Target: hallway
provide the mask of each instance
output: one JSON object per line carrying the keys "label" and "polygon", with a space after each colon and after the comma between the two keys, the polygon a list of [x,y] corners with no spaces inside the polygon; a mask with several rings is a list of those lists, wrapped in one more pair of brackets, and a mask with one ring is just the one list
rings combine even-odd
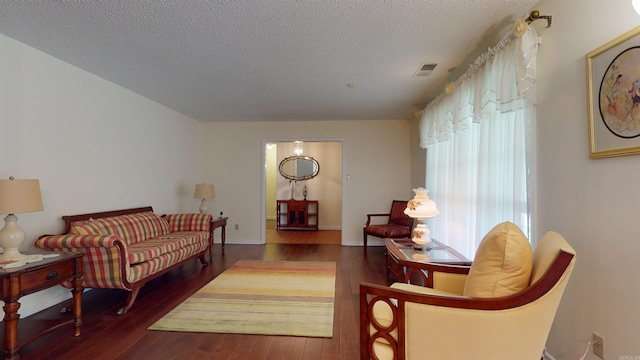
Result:
{"label": "hallway", "polygon": [[341,245],[341,230],[296,231],[294,230],[288,230],[276,231],[275,220],[266,219],[266,234],[265,239],[267,244],[328,244]]}

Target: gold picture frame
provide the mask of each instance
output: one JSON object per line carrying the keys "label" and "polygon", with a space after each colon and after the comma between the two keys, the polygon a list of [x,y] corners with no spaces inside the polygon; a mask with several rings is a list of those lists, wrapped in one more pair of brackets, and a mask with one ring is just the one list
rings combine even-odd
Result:
{"label": "gold picture frame", "polygon": [[590,52],[586,55],[589,143],[589,155],[591,159],[627,155],[640,154],[640,35],[640,25]]}

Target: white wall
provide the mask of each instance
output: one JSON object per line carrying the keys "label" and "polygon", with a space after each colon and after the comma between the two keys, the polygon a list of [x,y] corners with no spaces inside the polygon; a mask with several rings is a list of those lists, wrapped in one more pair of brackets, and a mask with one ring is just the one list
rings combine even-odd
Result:
{"label": "white wall", "polygon": [[[410,120],[382,120],[364,121],[264,122],[206,123],[202,127],[203,156],[201,166],[204,176],[216,185],[216,197],[209,208],[214,215],[222,210],[230,219],[226,238],[228,243],[264,243],[264,220],[260,217],[264,207],[263,189],[264,161],[263,140],[296,139],[328,141],[339,140],[343,141],[343,197],[342,242],[346,245],[362,245],[362,227],[366,221],[366,213],[387,212],[393,199],[410,199],[412,195],[410,184],[410,147],[409,142]],[[383,244],[372,238],[369,244]],[[236,223],[240,230],[234,230]],[[352,181],[346,181],[348,175]]]}
{"label": "white wall", "polygon": [[265,212],[266,219],[276,219],[276,207],[277,177],[279,176],[278,169],[279,164],[277,158],[278,145],[275,143],[269,143],[265,150],[265,162],[266,160],[265,169],[266,172],[265,177],[265,198],[266,214]]}
{"label": "white wall", "polygon": [[[197,211],[198,202],[192,198],[194,185],[198,180],[198,140],[199,123],[149,100],[0,34],[0,155],[0,177],[35,178],[40,180],[44,211],[32,213],[18,214],[20,226],[28,233],[24,250],[30,249],[39,235],[49,233],[59,233],[62,229],[61,215],[101,211],[151,205],[157,213]],[[23,317],[68,298],[69,291],[61,286],[22,298],[20,313]]]}
{"label": "white wall", "polygon": [[[586,81],[585,55],[595,49],[640,24],[640,17],[633,11],[630,0],[545,0],[537,8],[541,14],[554,16],[551,28],[545,30],[546,22],[539,21],[535,23],[542,40],[538,58],[537,156],[536,229],[539,236],[548,230],[561,232],[577,250],[577,264],[556,318],[548,343],[548,350],[557,359],[576,359],[578,354],[582,354],[594,331],[605,337],[605,359],[640,359],[640,270],[640,241],[638,233],[638,216],[640,212],[640,193],[635,186],[640,180],[640,155],[590,160],[588,152]],[[590,350],[587,359],[597,359]]]}

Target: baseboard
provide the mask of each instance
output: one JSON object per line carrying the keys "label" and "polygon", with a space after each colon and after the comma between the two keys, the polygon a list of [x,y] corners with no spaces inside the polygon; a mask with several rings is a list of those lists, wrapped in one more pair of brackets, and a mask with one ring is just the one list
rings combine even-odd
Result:
{"label": "baseboard", "polygon": [[340,226],[328,226],[324,225],[326,226],[320,226],[319,225],[318,230],[328,230],[341,231],[342,229],[342,227]]}
{"label": "baseboard", "polygon": [[[71,290],[60,286],[48,289],[29,295],[20,299],[21,306],[19,311],[21,319],[22,318],[29,316],[55,305],[60,304],[72,298]],[[84,292],[90,291],[92,289],[86,288]]]}
{"label": "baseboard", "polygon": [[542,360],[556,360],[556,358],[551,355],[545,348],[542,355]]}
{"label": "baseboard", "polygon": [[[385,244],[384,239],[379,238],[375,237],[369,237],[367,243],[368,246],[385,246]],[[359,244],[362,245],[362,243]]]}
{"label": "baseboard", "polygon": [[[262,245],[263,243],[259,240],[231,240],[227,239],[225,242],[225,245],[231,244],[244,245]],[[216,245],[220,244],[220,242],[217,238],[214,242],[214,249],[216,248],[215,244]]]}

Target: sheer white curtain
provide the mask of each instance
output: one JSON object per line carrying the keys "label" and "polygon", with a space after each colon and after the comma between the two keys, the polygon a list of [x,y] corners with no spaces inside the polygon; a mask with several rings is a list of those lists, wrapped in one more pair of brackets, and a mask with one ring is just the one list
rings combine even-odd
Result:
{"label": "sheer white curtain", "polygon": [[537,35],[533,27],[529,27],[521,38],[511,34],[500,42],[501,48],[486,61],[485,65],[469,76],[457,82],[452,93],[438,101],[428,105],[423,112],[420,122],[421,147],[427,148],[426,184],[430,197],[435,201],[441,214],[427,222],[433,237],[453,247],[469,258],[473,259],[477,247],[483,236],[496,224],[508,220],[518,225],[531,240],[531,185],[534,149],[535,89],[535,56],[537,49]]}

